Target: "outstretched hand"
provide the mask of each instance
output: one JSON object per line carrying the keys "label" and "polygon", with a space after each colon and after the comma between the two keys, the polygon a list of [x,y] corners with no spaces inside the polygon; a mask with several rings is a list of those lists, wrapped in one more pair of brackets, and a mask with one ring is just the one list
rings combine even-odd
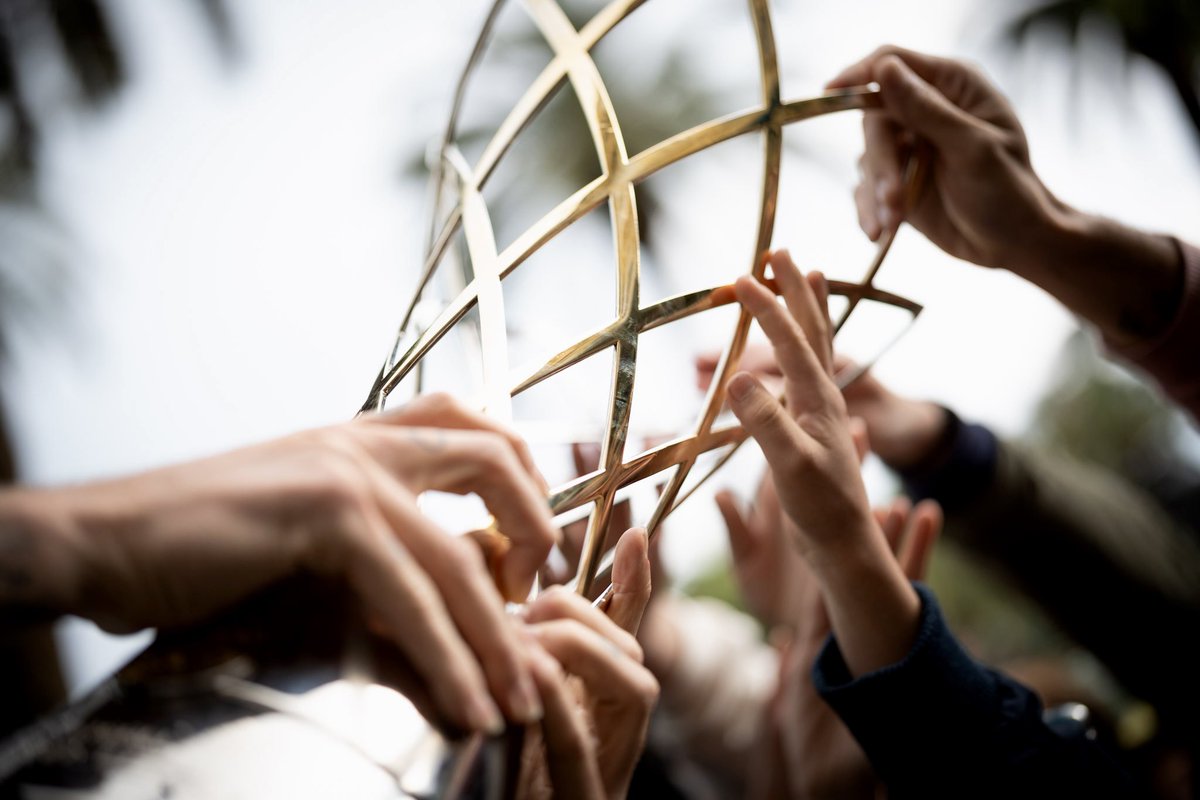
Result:
{"label": "outstretched hand", "polygon": [[3,564],[30,574],[20,591],[0,591],[4,604],[80,614],[112,630],[175,626],[197,621],[288,575],[305,570],[345,579],[360,599],[375,628],[396,643],[431,690],[435,704],[448,722],[468,730],[499,732],[504,715],[519,723],[539,720],[543,709],[517,633],[478,548],[469,539],[449,537],[418,509],[416,496],[429,489],[480,495],[512,544],[497,565],[507,595],[522,598],[557,535],[545,500],[545,488],[524,443],[510,431],[442,395],[430,395],[397,410],[121,480],[64,489],[7,492],[0,496],[0,530],[25,540],[19,564]]}
{"label": "outstretched hand", "polygon": [[771,266],[787,307],[783,308],[767,288],[749,275],[736,283],[737,298],[758,322],[773,345],[784,380],[786,408],[749,373],[738,373],[728,383],[731,408],[766,456],[782,506],[794,525],[796,546],[821,585],[832,626],[851,672],[857,675],[895,662],[906,652],[915,633],[920,607],[919,598],[896,564],[870,513],[845,403],[830,375],[832,365],[831,328],[821,275],[802,276],[785,251],[771,256]]}
{"label": "outstretched hand", "polygon": [[651,711],[658,697],[658,683],[642,663],[642,651],[635,637],[651,592],[651,575],[646,534],[642,529],[630,529],[618,541],[612,576],[614,589],[605,613],[560,586],[546,591],[523,611],[533,670],[545,708],[545,719],[527,738],[520,798],[565,797],[587,799],[624,798],[643,745]]}

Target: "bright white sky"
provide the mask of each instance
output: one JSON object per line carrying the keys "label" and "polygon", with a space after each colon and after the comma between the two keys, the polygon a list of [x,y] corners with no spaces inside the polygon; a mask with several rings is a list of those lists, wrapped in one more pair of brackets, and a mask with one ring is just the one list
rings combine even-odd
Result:
{"label": "bright white sky", "polygon": [[[41,484],[97,478],[184,459],[350,416],[362,401],[400,317],[420,255],[426,198],[398,177],[404,161],[430,141],[442,125],[455,77],[486,5],[481,1],[421,4],[396,0],[241,0],[231,5],[246,57],[222,68],[186,2],[121,0],[121,33],[134,57],[131,85],[103,117],[63,121],[46,147],[44,187],[48,205],[65,231],[74,286],[62,316],[16,339],[14,366],[3,382],[27,479]],[[1200,241],[1200,163],[1195,139],[1163,78],[1138,60],[1123,69],[1103,59],[1105,31],[1098,31],[1074,73],[1059,41],[1048,35],[1016,58],[996,47],[994,4],[937,0],[859,0],[839,3],[780,2],[776,21],[787,98],[816,94],[824,80],[883,41],[979,60],[1015,102],[1031,139],[1035,165],[1061,199],[1125,220]],[[876,370],[894,388],[942,401],[1007,433],[1022,430],[1073,323],[1053,302],[1009,276],[955,263],[908,230],[901,234],[880,283],[927,306],[920,323]],[[872,253],[855,231],[850,194],[860,142],[857,116],[849,115],[790,134],[819,161],[788,160],[776,239],[805,265],[853,275]],[[664,221],[671,246],[646,285],[646,296],[733,279],[750,233],[719,234],[751,206],[759,178],[734,151],[664,182],[679,192]],[[650,74],[663,43],[685,36],[712,48],[693,64],[695,80],[736,81],[753,67],[738,3],[651,0],[611,49],[632,75]],[[707,500],[668,539],[668,559],[687,575],[721,553],[722,535]],[[685,360],[672,355],[638,384],[646,395],[692,398]],[[580,262],[577,286],[611,292],[606,260],[593,256]],[[677,409],[667,404],[647,412],[647,428],[678,420]],[[92,676],[112,663],[91,654],[77,678]],[[579,233],[581,245],[603,251],[608,235]],[[547,309],[545,286],[529,289],[526,304]],[[703,335],[679,344],[684,354],[704,343]]]}

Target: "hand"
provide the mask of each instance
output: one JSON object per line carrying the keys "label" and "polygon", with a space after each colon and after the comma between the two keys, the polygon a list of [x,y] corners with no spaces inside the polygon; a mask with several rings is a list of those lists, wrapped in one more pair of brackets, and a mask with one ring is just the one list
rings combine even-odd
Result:
{"label": "hand", "polygon": [[419,511],[415,498],[426,489],[479,494],[513,543],[498,565],[510,597],[524,595],[555,537],[542,483],[524,443],[509,431],[439,395],[422,397],[404,408],[135,477],[68,489],[11,492],[0,498],[0,528],[11,536],[10,519],[26,534],[29,583],[24,596],[0,595],[10,605],[33,605],[88,617],[114,631],[187,624],[228,606],[273,581],[302,570],[344,577],[360,598],[376,629],[395,641],[430,687],[434,702],[450,723],[472,730],[498,731],[504,726],[496,703],[516,722],[540,718],[541,704],[514,625],[504,614],[502,600],[476,546],[468,539],[449,537]]}
{"label": "hand", "polygon": [[831,332],[822,276],[803,277],[786,253],[775,253],[770,260],[788,310],[782,309],[768,289],[748,275],[736,282],[737,298],[759,323],[774,347],[785,382],[786,410],[751,374],[739,373],[728,382],[731,407],[750,435],[757,441],[770,465],[779,497],[796,530],[795,544],[821,583],[833,627],[852,675],[876,670],[899,659],[910,647],[920,610],[919,598],[895,563],[871,516],[861,478],[845,403],[829,374],[832,365]]}
{"label": "hand", "polygon": [[[853,440],[848,431],[849,416],[841,394],[830,378],[833,359],[831,344],[832,328],[828,313],[826,282],[820,272],[803,277],[785,250],[772,254],[770,262],[788,310],[783,310],[767,288],[747,275],[738,280],[735,291],[740,302],[755,317],[775,349],[776,360],[783,375],[786,411],[755,377],[741,371],[732,377],[728,388],[732,410],[761,447],[771,468],[777,492],[786,512],[799,528],[795,544],[805,556],[817,555],[821,544],[836,547],[844,527],[869,529],[870,515]],[[810,482],[812,491],[797,492],[797,486]]]}
{"label": "hand", "polygon": [[[945,410],[935,403],[908,399],[892,392],[867,370],[842,390],[849,415],[864,420],[873,452],[892,468],[901,469],[920,463],[939,442],[947,421]],[[768,344],[747,344],[738,368],[753,375],[776,395],[782,387],[782,376],[772,348]],[[715,372],[719,354],[703,354],[696,359],[698,387],[706,391]],[[834,354],[833,375],[856,372],[859,368],[850,359]]]}
{"label": "hand", "polygon": [[[850,414],[864,421],[872,451],[893,469],[902,469],[919,464],[929,456],[941,440],[948,423],[946,409],[932,402],[914,400],[895,394],[867,371],[842,390]],[[835,356],[835,366],[837,371],[858,369],[849,359]]]}
{"label": "hand", "polygon": [[644,742],[650,714],[658,696],[658,684],[642,663],[642,652],[634,636],[651,593],[651,575],[645,531],[631,528],[618,542],[613,574],[614,593],[604,614],[578,596],[559,588],[546,591],[524,610],[534,675],[542,695],[545,713],[540,731],[530,730],[519,797],[624,798]]}
{"label": "hand", "polygon": [[[931,56],[886,45],[838,75],[828,86],[832,88],[879,82],[884,109],[864,114],[866,149],[861,162],[862,178],[855,195],[860,225],[873,241],[904,218],[949,254],[984,266],[1013,268],[1034,256],[1065,209],[1048,191],[1032,169],[1026,136],[1008,101],[976,69],[961,62]],[[932,148],[932,157],[927,159],[928,183],[914,207],[906,211],[901,176],[904,162],[919,142]]]}
{"label": "hand", "polygon": [[[765,719],[768,762],[760,774],[759,796],[790,796],[808,798],[876,798],[878,781],[864,753],[840,719],[818,695],[811,681],[812,667],[831,630],[818,587],[810,574],[796,576],[803,588],[800,610],[801,623],[782,655],[779,683]],[[911,580],[923,580],[932,548],[941,529],[942,516],[937,504],[927,500],[914,507],[903,497],[874,512],[874,516],[905,575]]]}
{"label": "hand", "polygon": [[[977,69],[957,61],[932,56],[886,45],[844,71],[828,85],[832,88],[878,82],[884,108],[864,114],[865,153],[861,161],[862,179],[855,194],[861,228],[874,240],[904,218],[949,254],[985,266],[1006,268],[1046,290],[1071,310],[1095,324],[1113,345],[1131,345],[1160,335],[1173,320],[1184,293],[1183,266],[1177,245],[1168,237],[1136,230],[1071,208],[1054,197],[1033,170],[1025,134],[1010,104]],[[900,165],[916,149],[930,177],[912,208],[905,209]]]}
{"label": "hand", "polygon": [[[804,618],[801,612],[809,571],[794,544],[799,535],[792,521],[783,511],[772,474],[768,469],[760,482],[753,508],[747,516],[743,514],[732,494],[727,491],[718,492],[716,500],[725,522],[730,541],[735,576],[748,610],[768,630],[783,628],[791,633]],[[851,418],[848,423],[860,464],[867,451],[866,429],[861,419]]]}

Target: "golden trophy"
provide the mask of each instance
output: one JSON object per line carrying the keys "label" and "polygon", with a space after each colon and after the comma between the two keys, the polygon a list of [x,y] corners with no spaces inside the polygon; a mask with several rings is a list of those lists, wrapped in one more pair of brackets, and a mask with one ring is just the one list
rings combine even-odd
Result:
{"label": "golden trophy", "polygon": [[[612,367],[597,468],[551,489],[547,502],[555,515],[587,508],[589,522],[574,587],[588,596],[604,566],[603,544],[619,491],[649,477],[662,482],[655,507],[643,524],[650,534],[747,438],[739,426],[720,420],[727,380],[736,370],[750,331],[750,316],[739,309],[698,417],[689,428],[646,450],[630,445],[630,415],[638,369],[639,337],[652,330],[735,302],[731,284],[702,287],[644,306],[640,290],[643,245],[638,222],[638,184],[665,167],[736,137],[761,138],[761,188],[753,250],[745,253],[745,271],[771,285],[765,258],[774,237],[785,126],[835,112],[878,107],[878,91],[863,86],[801,100],[783,100],[769,0],[748,0],[757,49],[760,101],[752,108],[695,126],[631,155],[592,49],[646,0],[612,0],[577,30],[556,0],[523,0],[529,20],[554,56],[507,114],[473,165],[462,155],[458,127],[466,89],[488,46],[505,0],[495,0],[461,77],[433,170],[433,220],[424,262],[394,343],[361,408],[365,412],[381,410],[399,387],[418,392],[423,358],[473,310],[477,315],[484,412],[498,420],[512,423],[513,397],[595,355],[611,353]],[[399,654],[369,637],[348,598],[335,587],[290,586],[190,631],[163,634],[145,654],[89,696],[21,733],[0,750],[0,789],[40,789],[71,797],[169,796],[178,798],[250,796],[501,797],[512,787],[513,739],[447,741],[419,712],[421,688],[409,682]],[[503,281],[555,236],[601,206],[607,206],[615,248],[616,311],[605,325],[576,341],[544,342],[551,356],[522,374],[510,369]],[[518,136],[556,93],[572,91],[582,110],[601,172],[500,250],[482,190]],[[882,303],[915,319],[921,306],[875,287],[874,281],[896,231],[885,233],[859,282],[830,281],[830,291],[845,301],[836,330],[864,303]],[[417,309],[459,235],[465,239],[471,278],[429,322],[419,325]],[[907,169],[910,193],[920,184],[916,160]],[[707,453],[715,458],[701,470],[696,464]],[[858,375],[838,375],[843,386]]]}

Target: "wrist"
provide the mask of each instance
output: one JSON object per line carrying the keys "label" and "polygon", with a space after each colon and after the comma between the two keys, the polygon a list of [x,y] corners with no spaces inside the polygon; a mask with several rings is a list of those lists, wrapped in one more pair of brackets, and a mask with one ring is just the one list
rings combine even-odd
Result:
{"label": "wrist", "polygon": [[879,426],[878,434],[870,429],[872,450],[892,469],[903,471],[928,462],[944,449],[950,418],[946,408],[931,402],[905,400],[897,397],[896,402],[900,405],[887,426]]}
{"label": "wrist", "polygon": [[901,660],[913,645],[919,623],[921,604],[920,597],[903,572],[878,529],[873,528],[854,538],[856,543],[812,561],[813,570],[819,582],[833,632],[851,674],[856,677],[888,666]]}
{"label": "wrist", "polygon": [[39,490],[17,489],[0,493],[0,604],[9,610],[54,614],[79,613],[90,560],[86,541],[73,522],[69,506],[64,497],[66,490]]}
{"label": "wrist", "polygon": [[1168,328],[1176,313],[1183,294],[1183,266],[1178,247],[1170,237],[1128,227],[1109,219],[1058,204],[1030,257],[1015,264],[1012,271],[1050,293],[1071,310],[1097,327],[1110,344],[1121,346],[1155,338]]}

